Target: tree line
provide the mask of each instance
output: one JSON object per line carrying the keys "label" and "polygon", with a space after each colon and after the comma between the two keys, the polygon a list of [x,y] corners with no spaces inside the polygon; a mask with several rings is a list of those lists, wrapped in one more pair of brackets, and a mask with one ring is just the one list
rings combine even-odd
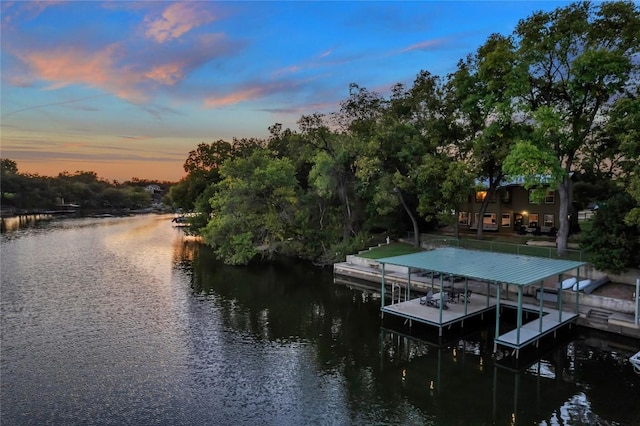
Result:
{"label": "tree line", "polygon": [[[188,175],[169,191],[173,204],[199,213],[192,226],[227,264],[245,264],[259,254],[268,255],[280,251],[329,264],[366,245],[376,231],[402,236],[409,228],[418,242],[420,232],[445,224],[457,226],[457,210],[480,180],[489,183],[479,217],[483,217],[491,197],[503,182],[517,176],[541,199],[549,188],[559,192],[560,208],[557,242],[559,256],[567,250],[570,207],[599,203],[598,225],[582,238],[584,247],[594,254],[596,266],[609,271],[638,266],[640,211],[640,100],[638,96],[640,61],[640,12],[632,2],[572,3],[551,12],[538,12],[520,21],[511,35],[492,34],[478,50],[459,61],[455,71],[443,78],[422,69],[411,85],[395,84],[387,97],[351,83],[348,96],[334,113],[302,115],[294,130],[276,124],[269,128],[269,137],[200,143],[189,155],[183,167]],[[481,222],[476,235],[482,239]]]}
{"label": "tree line", "polygon": [[147,185],[156,184],[167,192],[172,183],[143,180],[137,178],[121,183],[115,181],[111,182],[98,177],[96,173],[88,171],[63,172],[54,177],[20,173],[16,162],[4,157],[0,161],[1,183],[1,204],[3,211],[21,212],[26,211],[54,210],[71,206],[77,206],[78,211],[103,211],[141,209],[150,207],[154,201],[160,201],[156,195],[144,190]]}

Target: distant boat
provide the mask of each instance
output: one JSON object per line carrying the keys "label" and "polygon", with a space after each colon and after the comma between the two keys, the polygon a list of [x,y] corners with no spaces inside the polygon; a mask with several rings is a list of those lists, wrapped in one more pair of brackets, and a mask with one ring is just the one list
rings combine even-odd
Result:
{"label": "distant boat", "polygon": [[183,216],[173,217],[172,221],[173,222],[175,227],[184,227],[189,226],[189,222],[187,217]]}

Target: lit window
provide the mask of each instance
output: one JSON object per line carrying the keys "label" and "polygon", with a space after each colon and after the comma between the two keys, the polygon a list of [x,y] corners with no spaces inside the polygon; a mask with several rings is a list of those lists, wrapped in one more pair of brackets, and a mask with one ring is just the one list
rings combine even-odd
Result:
{"label": "lit window", "polygon": [[547,227],[554,227],[554,215],[552,214],[544,214],[544,226]]}
{"label": "lit window", "polygon": [[483,226],[495,226],[496,224],[496,214],[494,213],[485,213],[484,215],[483,222]]}
{"label": "lit window", "polygon": [[511,225],[511,217],[510,213],[503,213],[501,219],[501,226],[504,227],[510,227]]}

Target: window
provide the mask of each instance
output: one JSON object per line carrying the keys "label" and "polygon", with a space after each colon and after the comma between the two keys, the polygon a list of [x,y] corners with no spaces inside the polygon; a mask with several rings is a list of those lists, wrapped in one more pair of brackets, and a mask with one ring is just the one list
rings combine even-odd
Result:
{"label": "window", "polygon": [[539,204],[539,203],[535,201],[533,194],[534,194],[534,190],[530,189],[528,192],[529,204]]}
{"label": "window", "polygon": [[503,213],[501,219],[501,226],[504,227],[510,227],[511,225],[511,214],[509,213]]}
{"label": "window", "polygon": [[554,227],[554,215],[552,214],[544,214],[543,219],[544,217],[544,221],[543,223],[545,227]]}
{"label": "window", "polygon": [[464,225],[470,225],[470,216],[469,212],[465,212],[461,211],[459,214],[458,218],[459,224]]}
{"label": "window", "polygon": [[530,213],[529,216],[529,227],[539,226],[539,215],[536,213]]}
{"label": "window", "polygon": [[547,204],[554,204],[555,202],[555,191],[547,191],[545,195],[544,202]]}
{"label": "window", "polygon": [[[476,191],[476,202],[479,203],[483,202],[487,196],[488,195],[488,191]],[[493,191],[492,195],[489,200],[490,203],[495,203],[496,201],[496,191]]]}
{"label": "window", "polygon": [[511,202],[511,190],[509,189],[503,189],[501,192],[501,201],[503,204],[507,204]]}
{"label": "window", "polygon": [[486,213],[484,214],[483,223],[483,227],[486,226],[495,226],[496,224],[496,214],[494,213]]}
{"label": "window", "polygon": [[[483,225],[483,229],[495,229],[497,228],[496,217],[496,213],[486,213],[484,214]],[[475,223],[478,224],[479,222],[479,214],[475,212]]]}

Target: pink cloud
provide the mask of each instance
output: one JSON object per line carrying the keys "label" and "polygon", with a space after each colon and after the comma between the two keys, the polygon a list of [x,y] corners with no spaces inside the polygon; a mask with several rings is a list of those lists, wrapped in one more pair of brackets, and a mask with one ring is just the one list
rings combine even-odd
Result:
{"label": "pink cloud", "polygon": [[277,75],[286,74],[296,73],[304,69],[300,66],[296,65],[291,66],[279,69],[273,72],[273,75]]}
{"label": "pink cloud", "polygon": [[433,39],[431,40],[426,40],[412,45],[405,48],[401,50],[402,53],[415,50],[431,50],[443,46],[449,41],[445,39]]}
{"label": "pink cloud", "polygon": [[237,91],[223,96],[215,96],[206,98],[204,102],[205,107],[218,107],[235,104],[240,102],[259,98],[266,92],[266,88],[257,86]]}
{"label": "pink cloud", "polygon": [[192,29],[212,21],[216,18],[208,11],[201,7],[202,3],[194,2],[181,2],[171,4],[163,11],[161,16],[155,19],[149,17],[145,19],[146,28],[145,35],[159,43],[163,43],[180,37]]}
{"label": "pink cloud", "polygon": [[2,1],[0,5],[3,26],[9,26],[16,22],[23,20],[29,20],[34,18],[41,14],[45,10],[50,7],[65,4],[65,0],[33,0],[29,1]]}
{"label": "pink cloud", "polygon": [[181,80],[184,76],[182,68],[179,64],[175,63],[171,63],[169,64],[165,64],[153,67],[153,68],[144,74],[144,76],[152,80],[165,85],[174,85],[177,81]]}
{"label": "pink cloud", "polygon": [[56,89],[73,84],[80,84],[104,90],[126,100],[137,102],[145,101],[147,97],[142,88],[146,84],[153,83],[168,86],[172,86],[184,78],[183,63],[177,62],[155,65],[147,69],[142,69],[138,66],[122,66],[117,63],[121,56],[120,45],[116,43],[94,52],[89,52],[76,48],[65,48],[43,51],[34,51],[20,54],[21,59],[36,77],[50,82],[49,89]]}
{"label": "pink cloud", "polygon": [[275,81],[268,83],[253,83],[245,86],[245,87],[228,94],[220,96],[216,95],[205,97],[204,104],[205,107],[218,107],[236,104],[245,101],[258,99],[275,94],[283,94],[300,87],[304,83],[301,81]]}
{"label": "pink cloud", "polygon": [[142,95],[133,89],[135,84],[141,78],[127,69],[117,69],[114,65],[114,58],[118,50],[118,44],[112,44],[106,48],[93,53],[89,53],[75,48],[35,51],[21,54],[20,58],[29,66],[32,72],[40,78],[51,82],[50,89],[56,89],[73,84],[81,84],[110,91],[125,99],[134,99]]}

